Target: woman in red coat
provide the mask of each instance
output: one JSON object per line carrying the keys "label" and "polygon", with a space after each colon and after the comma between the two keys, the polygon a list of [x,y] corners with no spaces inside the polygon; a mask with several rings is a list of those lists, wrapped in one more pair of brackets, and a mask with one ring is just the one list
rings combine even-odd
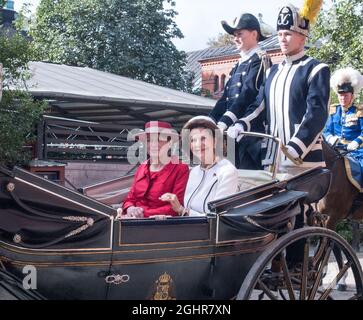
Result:
{"label": "woman in red coat", "polygon": [[173,129],[169,123],[157,121],[146,122],[144,133],[138,135],[140,140],[146,144],[149,157],[147,161],[141,164],[136,172],[133,184],[127,197],[124,201],[122,207],[123,218],[133,218],[150,217],[156,215],[169,215],[174,216],[178,214],[172,209],[170,204],[160,200],[161,195],[167,192],[176,194],[180,202],[183,202],[185,190],[189,174],[189,167],[185,164],[181,163],[177,158],[169,157],[168,152],[171,148],[172,143],[179,139],[177,132]]}

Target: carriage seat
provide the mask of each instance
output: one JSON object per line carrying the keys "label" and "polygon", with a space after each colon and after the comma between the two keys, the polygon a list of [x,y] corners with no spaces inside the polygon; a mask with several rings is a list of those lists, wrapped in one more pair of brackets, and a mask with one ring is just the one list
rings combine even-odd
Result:
{"label": "carriage seat", "polygon": [[[238,192],[243,191],[262,185],[270,182],[274,179],[272,177],[272,173],[264,170],[256,170],[238,169]],[[281,181],[286,179],[287,177],[283,174],[277,174],[276,179],[275,177],[276,180]]]}
{"label": "carriage seat", "polygon": [[92,195],[92,198],[96,199],[96,200],[108,205],[110,205],[113,207],[118,208],[122,202],[123,202],[127,195],[128,195],[130,188],[123,188],[125,189],[111,191],[109,192]]}

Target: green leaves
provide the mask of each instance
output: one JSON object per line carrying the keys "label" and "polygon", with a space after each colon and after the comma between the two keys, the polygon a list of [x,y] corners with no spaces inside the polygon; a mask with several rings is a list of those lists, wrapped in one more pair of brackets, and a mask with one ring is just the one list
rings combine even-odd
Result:
{"label": "green leaves", "polygon": [[130,0],[81,0],[77,1],[69,0],[58,1],[42,0],[39,5],[36,17],[36,22],[31,31],[34,42],[34,46],[40,60],[79,66],[85,66],[173,88],[186,90],[188,82],[183,68],[186,63],[186,54],[178,51],[172,42],[172,38],[179,38],[184,37],[174,21],[176,13],[174,9],[175,3],[170,0]]}
{"label": "green leaves", "polygon": [[347,66],[351,66],[363,73],[363,5],[361,0],[334,0],[330,9],[321,11],[317,24],[312,28],[312,34],[311,43],[321,42],[321,45],[313,47],[309,50],[309,54],[330,65],[331,71]]}
{"label": "green leaves", "polygon": [[230,35],[226,33],[219,33],[217,37],[213,38],[210,38],[207,43],[209,47],[216,48],[225,46],[230,45],[234,45],[234,43],[233,36]]}
{"label": "green leaves", "polygon": [[27,93],[23,91],[12,91],[6,90],[3,94],[2,100],[0,104],[0,163],[9,166],[26,164],[32,156],[26,146],[26,145],[35,140],[35,123],[39,120],[44,108],[44,104],[37,102],[33,102],[32,97]]}
{"label": "green leaves", "polygon": [[0,164],[11,166],[16,165],[22,165],[27,163],[31,156],[28,149],[23,147],[34,138],[35,125],[39,119],[44,107],[43,103],[33,102],[32,98],[25,90],[24,80],[29,76],[27,69],[27,65],[32,56],[32,50],[28,39],[15,30],[11,29],[7,29],[1,26],[0,31],[0,61],[3,65],[3,90],[2,99],[0,103]]}

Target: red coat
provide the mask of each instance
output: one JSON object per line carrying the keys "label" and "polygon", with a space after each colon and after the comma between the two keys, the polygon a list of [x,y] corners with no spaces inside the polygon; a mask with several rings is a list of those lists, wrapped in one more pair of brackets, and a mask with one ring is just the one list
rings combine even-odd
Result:
{"label": "red coat", "polygon": [[122,207],[125,213],[127,208],[131,206],[140,207],[144,209],[144,216],[148,217],[159,214],[176,216],[177,214],[171,207],[170,203],[158,199],[165,193],[172,193],[177,195],[179,202],[183,205],[184,196],[185,190],[189,175],[189,168],[186,164],[180,163],[176,164],[170,163],[165,166],[160,172],[150,172],[149,168],[149,164],[145,162],[146,163],[141,164],[136,172],[133,184],[128,195],[124,201]]}

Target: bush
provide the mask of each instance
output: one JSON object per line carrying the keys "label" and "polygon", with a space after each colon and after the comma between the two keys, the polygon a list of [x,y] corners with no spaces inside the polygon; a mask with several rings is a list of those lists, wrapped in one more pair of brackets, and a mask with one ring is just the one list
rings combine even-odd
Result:
{"label": "bush", "polygon": [[23,165],[27,164],[31,157],[30,152],[24,148],[26,144],[35,140],[36,125],[39,120],[44,109],[44,104],[40,102],[33,102],[32,98],[27,92],[15,91],[4,91],[0,106],[0,164],[10,167],[17,165]]}
{"label": "bush", "polygon": [[[35,141],[36,125],[44,109],[44,104],[39,102],[34,102],[32,97],[27,91],[25,80],[29,77],[28,64],[34,55],[30,40],[24,33],[15,29],[14,26],[8,27],[0,25],[0,62],[3,66],[2,82],[3,92],[0,104],[0,164],[10,167],[17,165],[23,165],[27,163],[31,156],[29,152],[25,149],[25,145]],[[4,2],[0,0],[0,5]]]}
{"label": "bush", "polygon": [[337,225],[336,232],[339,234],[351,244],[352,243],[353,237],[352,226],[350,222],[346,220],[344,220]]}
{"label": "bush", "polygon": [[[351,244],[352,244],[353,238],[353,226],[351,221],[347,220],[343,221],[338,224],[336,229],[337,233],[341,235],[344,238]],[[360,242],[363,242],[363,234],[360,230]]]}

